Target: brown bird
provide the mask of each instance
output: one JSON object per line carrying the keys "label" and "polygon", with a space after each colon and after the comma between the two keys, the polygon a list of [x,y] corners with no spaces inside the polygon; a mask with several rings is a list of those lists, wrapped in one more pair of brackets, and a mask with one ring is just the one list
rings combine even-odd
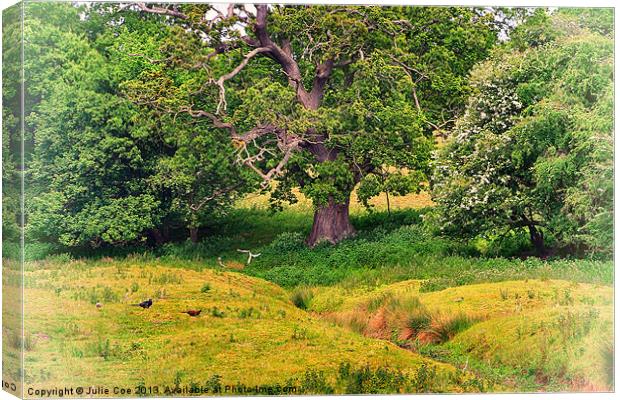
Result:
{"label": "brown bird", "polygon": [[95,304],[96,308],[100,310],[103,306],[103,304],[99,302],[98,302]]}
{"label": "brown bird", "polygon": [[181,313],[185,313],[193,317],[195,317],[199,316],[202,310],[188,310]]}

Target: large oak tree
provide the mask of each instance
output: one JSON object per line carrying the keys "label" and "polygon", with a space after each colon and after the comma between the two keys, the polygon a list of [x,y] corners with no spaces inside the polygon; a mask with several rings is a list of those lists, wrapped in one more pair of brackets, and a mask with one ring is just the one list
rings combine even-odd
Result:
{"label": "large oak tree", "polygon": [[128,56],[149,60],[154,65],[125,86],[126,94],[137,103],[146,104],[162,113],[177,115],[183,114],[209,121],[216,128],[226,131],[236,147],[236,160],[255,172],[261,179],[264,190],[270,190],[274,205],[295,200],[292,189],[297,186],[315,205],[314,223],[306,243],[312,246],[321,241],[337,242],[355,233],[349,218],[350,195],[356,187],[363,202],[383,192],[403,194],[421,189],[429,171],[429,161],[435,135],[440,135],[450,127],[468,92],[467,75],[471,67],[485,57],[496,38],[492,14],[479,10],[454,7],[397,7],[236,5],[212,6],[207,4],[175,5],[138,3],[124,6],[124,10],[138,11],[146,18],[156,14],[174,33],[166,45],[156,49],[134,49]]}

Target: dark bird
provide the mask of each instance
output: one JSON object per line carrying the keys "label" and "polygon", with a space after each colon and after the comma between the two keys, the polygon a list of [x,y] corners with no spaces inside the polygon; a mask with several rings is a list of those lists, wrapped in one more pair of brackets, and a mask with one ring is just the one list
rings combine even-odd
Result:
{"label": "dark bird", "polygon": [[95,304],[96,308],[100,310],[103,306],[103,304],[99,302],[98,302]]}
{"label": "dark bird", "polygon": [[149,298],[149,299],[140,303],[136,304],[132,304],[132,306],[138,306],[144,309],[147,309],[151,307],[153,303],[152,299]]}
{"label": "dark bird", "polygon": [[200,315],[201,311],[202,310],[188,310],[181,313],[185,313],[193,317]]}

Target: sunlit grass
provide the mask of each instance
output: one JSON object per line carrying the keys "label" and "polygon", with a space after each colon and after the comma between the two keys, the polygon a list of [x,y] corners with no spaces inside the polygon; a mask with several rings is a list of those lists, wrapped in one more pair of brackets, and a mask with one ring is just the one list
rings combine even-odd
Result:
{"label": "sunlit grass", "polygon": [[[73,262],[54,269],[40,268],[27,273],[26,306],[27,319],[25,329],[35,342],[26,351],[26,386],[39,387],[92,385],[133,386],[140,384],[174,386],[180,375],[182,383],[202,382],[214,375],[220,375],[223,383],[254,385],[261,384],[285,384],[288,379],[299,379],[309,369],[323,371],[330,380],[335,376],[341,363],[349,363],[357,368],[366,365],[377,367],[383,366],[413,374],[424,362],[446,372],[453,371],[453,367],[430,360],[382,341],[370,339],[307,314],[291,302],[289,293],[273,284],[237,273],[206,269],[202,271],[166,267],[148,262],[107,262]],[[148,311],[131,305],[152,297],[155,303]],[[189,309],[203,309],[202,315],[195,318],[181,312]],[[447,377],[442,384],[451,387]],[[104,297],[107,289],[113,296]],[[100,310],[93,301],[103,304]]]}
{"label": "sunlit grass", "polygon": [[[460,354],[459,363],[471,358],[473,366],[484,364],[496,369],[483,372],[500,384],[525,389],[524,382],[547,390],[603,391],[611,389],[613,383],[609,378],[609,343],[613,336],[613,288],[605,286],[554,280],[525,280],[468,285],[432,292],[420,292],[421,281],[405,281],[371,290],[353,290],[342,287],[315,288],[313,298],[309,308],[340,325],[372,337],[379,337],[426,354],[434,354],[427,346],[436,346],[438,359],[449,359],[444,352]],[[521,370],[519,380],[512,379],[511,374]],[[508,373],[500,373],[504,368],[511,368]]]}
{"label": "sunlit grass", "polygon": [[[423,191],[417,194],[413,193],[402,196],[389,195],[390,210],[417,209],[428,207],[434,205],[429,192]],[[268,209],[269,205],[269,194],[252,193],[237,202],[237,207],[244,208]],[[297,203],[289,205],[285,204],[285,209],[305,214],[311,214],[313,209],[312,201],[303,195],[297,188],[292,191],[297,199]],[[387,211],[388,207],[388,198],[384,193],[371,199],[369,203],[372,207],[373,211]],[[362,214],[368,211],[358,199],[355,191],[353,191],[350,204],[350,210],[351,214]]]}

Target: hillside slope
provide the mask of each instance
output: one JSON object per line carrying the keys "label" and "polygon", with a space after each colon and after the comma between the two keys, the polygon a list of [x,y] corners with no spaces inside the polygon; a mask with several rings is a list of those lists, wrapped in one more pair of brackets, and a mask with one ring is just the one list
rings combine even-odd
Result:
{"label": "hillside slope", "polygon": [[471,370],[496,382],[510,390],[542,390],[604,391],[613,389],[613,287],[605,285],[598,285],[557,280],[530,280],[475,284],[428,292],[422,280],[409,280],[373,289],[336,287],[314,288],[308,308],[326,319],[370,337],[386,339],[403,347]]}
{"label": "hillside slope", "polygon": [[[374,380],[367,390],[388,392],[401,391],[450,391],[479,390],[452,366],[434,361],[384,341],[365,337],[296,308],[291,302],[287,292],[273,284],[237,273],[206,269],[201,271],[147,264],[142,261],[105,261],[98,262],[73,261],[66,265],[45,262],[36,264],[26,274],[26,366],[26,388],[90,386],[95,382],[104,387],[157,386],[159,391],[169,388],[226,386],[291,385],[308,392],[364,392],[365,380]],[[154,304],[149,310],[131,305],[152,297]],[[190,309],[202,309],[200,317],[192,317],[181,312]],[[100,310],[95,305],[98,301],[103,305]]]}

